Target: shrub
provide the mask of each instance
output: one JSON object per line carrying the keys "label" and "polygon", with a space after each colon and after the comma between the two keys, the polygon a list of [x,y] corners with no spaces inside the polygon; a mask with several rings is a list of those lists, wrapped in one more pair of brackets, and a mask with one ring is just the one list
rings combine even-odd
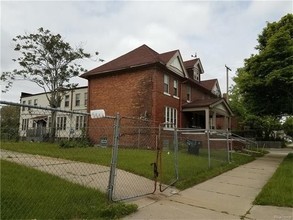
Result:
{"label": "shrub", "polygon": [[82,147],[80,148],[85,147],[92,147],[93,145],[90,141],[90,140],[86,138],[81,138],[83,139],[76,139],[62,140],[59,142],[59,146],[62,148],[69,148]]}

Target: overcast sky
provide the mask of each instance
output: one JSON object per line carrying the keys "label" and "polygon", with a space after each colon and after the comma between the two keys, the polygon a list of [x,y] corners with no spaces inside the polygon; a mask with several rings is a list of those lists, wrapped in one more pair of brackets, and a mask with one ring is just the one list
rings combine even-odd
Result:
{"label": "overcast sky", "polygon": [[[205,72],[202,78],[207,79],[215,78],[219,80],[222,92],[226,92],[226,73],[225,64],[233,70],[229,74],[229,84],[232,85],[232,78],[238,68],[243,66],[244,59],[257,52],[253,49],[257,44],[257,37],[268,22],[278,21],[282,17],[288,13],[292,13],[292,1],[185,1],[181,0],[175,1],[14,1],[1,1],[1,72],[14,70],[18,66],[11,60],[18,57],[17,53],[13,51],[14,45],[12,41],[13,37],[27,33],[35,33],[40,26],[56,34],[61,34],[65,40],[73,46],[83,45],[86,51],[92,53],[99,51],[99,57],[107,62],[144,44],[150,47],[159,53],[179,49],[184,60],[190,60],[195,53],[201,60]],[[34,93],[43,92],[38,86],[26,81],[19,81],[14,83],[13,87],[6,93],[1,93],[1,100],[19,102],[20,92]],[[93,60],[85,60],[81,63],[88,70],[103,64]],[[80,82],[81,86],[87,85],[87,81],[79,78],[74,80]]]}

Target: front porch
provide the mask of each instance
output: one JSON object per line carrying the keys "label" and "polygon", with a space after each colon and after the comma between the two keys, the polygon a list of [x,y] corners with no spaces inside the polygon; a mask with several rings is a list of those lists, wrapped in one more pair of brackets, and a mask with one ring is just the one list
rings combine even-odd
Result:
{"label": "front porch", "polygon": [[222,98],[215,98],[217,99],[196,100],[193,102],[183,105],[182,110],[182,122],[181,127],[184,128],[202,129],[209,130],[211,129],[216,130],[231,130],[231,118],[233,114],[227,102]]}

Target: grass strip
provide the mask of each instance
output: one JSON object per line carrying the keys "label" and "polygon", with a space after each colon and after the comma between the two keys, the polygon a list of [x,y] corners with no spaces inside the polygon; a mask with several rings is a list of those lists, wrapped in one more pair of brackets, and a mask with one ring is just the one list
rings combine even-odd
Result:
{"label": "grass strip", "polygon": [[[178,152],[178,166],[179,180],[175,186],[179,189],[185,189],[232,169],[240,165],[252,161],[254,158],[250,156],[234,154],[232,155],[233,161],[232,163],[227,163],[227,154],[222,150],[211,150],[211,167],[208,166],[208,155],[206,149],[200,149],[199,156],[188,154],[187,150]],[[0,148],[24,153],[35,154],[78,161],[109,166],[110,166],[112,150],[111,148],[90,147],[86,148],[60,148],[57,144],[43,143],[19,142],[3,142]],[[156,156],[156,151],[143,149],[126,149],[120,148],[118,154],[118,162],[117,167],[124,170],[152,179],[154,178],[153,168],[150,164],[155,162]],[[162,157],[163,162],[162,177],[162,181],[166,184],[171,183],[175,177],[174,158],[174,154],[171,150],[170,152],[164,151]]]}
{"label": "grass strip", "polygon": [[120,203],[109,203],[105,194],[93,189],[83,187],[77,184],[68,182],[58,177],[30,168],[24,166],[1,160],[1,219],[117,219],[136,211],[137,207],[136,205]]}
{"label": "grass strip", "polygon": [[284,159],[274,174],[264,187],[260,193],[256,198],[254,202],[254,204],[261,205],[268,205],[284,207],[293,207],[293,168],[292,170],[293,164],[293,153],[289,153]]}

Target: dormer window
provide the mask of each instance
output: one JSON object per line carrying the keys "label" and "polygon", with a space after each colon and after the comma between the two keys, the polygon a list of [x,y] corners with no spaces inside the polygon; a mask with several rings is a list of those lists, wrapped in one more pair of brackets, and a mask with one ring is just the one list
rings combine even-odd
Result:
{"label": "dormer window", "polygon": [[200,74],[198,66],[197,66],[193,68],[193,76],[194,80],[199,81],[199,78]]}

